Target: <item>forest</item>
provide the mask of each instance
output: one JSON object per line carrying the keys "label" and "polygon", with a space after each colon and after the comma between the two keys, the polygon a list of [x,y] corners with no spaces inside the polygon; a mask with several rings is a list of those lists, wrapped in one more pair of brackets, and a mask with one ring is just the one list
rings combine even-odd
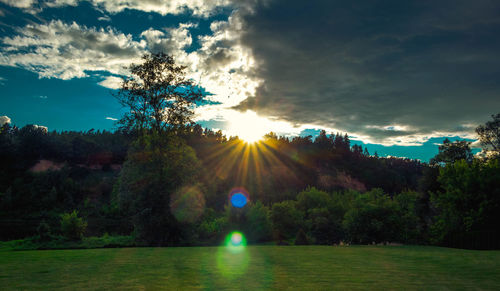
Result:
{"label": "forest", "polygon": [[[219,245],[230,231],[238,230],[244,234],[249,243],[274,243],[282,245],[318,244],[322,245],[395,243],[445,246],[478,249],[500,249],[500,167],[499,162],[500,140],[500,114],[493,115],[491,121],[477,127],[476,131],[483,147],[483,155],[472,155],[469,142],[445,140],[436,156],[429,163],[402,158],[379,156],[351,143],[347,133],[328,133],[322,130],[317,137],[308,136],[284,137],[271,132],[255,143],[248,143],[236,137],[225,136],[222,131],[213,131],[191,121],[190,105],[202,100],[203,96],[182,74],[183,67],[175,65],[170,55],[145,55],[143,65],[131,66],[131,72],[136,78],[125,79],[116,97],[130,111],[119,122],[113,131],[90,130],[82,132],[70,131],[56,132],[34,124],[19,128],[6,122],[0,129],[0,241],[19,240],[21,245],[28,242],[36,248],[56,248],[65,242],[84,241],[90,238],[121,238],[104,246],[174,246]],[[232,207],[230,200],[233,193],[243,194],[249,202],[241,207]]]}

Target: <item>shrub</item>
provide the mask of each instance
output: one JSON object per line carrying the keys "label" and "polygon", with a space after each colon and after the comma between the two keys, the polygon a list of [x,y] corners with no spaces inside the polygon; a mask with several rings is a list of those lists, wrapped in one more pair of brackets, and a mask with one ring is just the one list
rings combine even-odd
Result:
{"label": "shrub", "polygon": [[47,241],[51,239],[51,235],[50,226],[44,221],[43,221],[38,225],[37,229],[37,233],[39,237],[40,241]]}
{"label": "shrub", "polygon": [[309,241],[303,229],[300,229],[297,234],[296,237],[295,241],[295,245],[308,245],[309,243]]}
{"label": "shrub", "polygon": [[78,217],[78,211],[75,210],[71,213],[65,213],[61,215],[61,230],[64,237],[74,240],[79,240],[82,238],[87,226],[87,222],[84,221],[83,218]]}
{"label": "shrub", "polygon": [[247,217],[247,230],[249,241],[254,242],[261,242],[269,240],[271,238],[272,230],[271,223],[269,217],[269,209],[263,205],[259,200],[258,202],[252,205],[248,212]]}

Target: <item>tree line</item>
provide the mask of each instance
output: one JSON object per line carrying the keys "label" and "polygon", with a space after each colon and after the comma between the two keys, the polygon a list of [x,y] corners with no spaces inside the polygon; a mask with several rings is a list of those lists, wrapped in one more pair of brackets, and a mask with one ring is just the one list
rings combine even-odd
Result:
{"label": "tree line", "polygon": [[[204,95],[193,82],[185,78],[184,67],[176,65],[172,57],[164,54],[149,54],[144,57],[143,63],[131,67],[131,77],[125,80],[116,97],[128,110],[116,131],[48,132],[43,128],[31,125],[20,128],[6,124],[0,130],[0,219],[2,240],[31,237],[48,239],[60,236],[75,240],[83,236],[130,235],[140,245],[218,245],[227,233],[233,230],[241,230],[252,243],[272,241],[282,244],[327,244],[350,243],[363,244],[387,242],[442,245],[475,248],[499,248],[499,240],[500,172],[498,160],[500,114],[476,129],[485,153],[481,158],[474,157],[467,141],[444,142],[435,158],[429,163],[393,157],[384,158],[373,155],[359,145],[351,145],[348,134],[322,132],[314,139],[310,136],[289,138],[270,133],[261,141],[252,145],[246,144],[236,137],[227,137],[220,131],[215,132],[190,122],[194,106],[203,101]],[[228,196],[236,187],[249,194],[249,203],[241,209],[230,206]]]}

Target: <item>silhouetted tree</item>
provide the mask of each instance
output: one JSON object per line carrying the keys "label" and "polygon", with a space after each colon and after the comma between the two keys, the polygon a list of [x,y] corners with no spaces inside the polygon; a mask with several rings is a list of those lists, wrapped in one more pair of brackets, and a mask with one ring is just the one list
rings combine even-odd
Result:
{"label": "silhouetted tree", "polygon": [[459,160],[464,160],[469,163],[472,162],[473,156],[470,147],[470,142],[463,140],[452,142],[446,138],[443,142],[443,144],[439,146],[439,153],[431,160],[431,164],[444,163],[452,163]]}
{"label": "silhouetted tree", "polygon": [[143,55],[144,62],[138,65],[134,64],[130,66],[130,71],[133,77],[125,78],[122,83],[121,88],[116,95],[117,99],[128,111],[119,122],[124,128],[141,132],[145,129],[151,129],[157,132],[162,131],[168,127],[173,127],[183,125],[191,120],[193,113],[192,109],[196,102],[202,101],[204,96],[200,89],[196,87],[192,80],[186,78],[185,73],[186,66],[182,66],[176,65],[173,57],[163,53],[153,53]]}
{"label": "silhouetted tree", "polygon": [[487,122],[483,125],[481,125],[476,128],[476,132],[479,136],[480,143],[486,148],[482,148],[487,152],[490,152],[495,155],[498,155],[500,152],[500,113],[492,116],[493,120]]}

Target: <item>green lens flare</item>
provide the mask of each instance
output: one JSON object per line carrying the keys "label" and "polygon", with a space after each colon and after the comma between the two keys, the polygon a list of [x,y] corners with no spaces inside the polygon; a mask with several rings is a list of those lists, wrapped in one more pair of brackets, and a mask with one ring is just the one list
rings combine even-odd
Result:
{"label": "green lens flare", "polygon": [[225,240],[225,245],[228,250],[233,253],[237,253],[242,251],[246,246],[246,240],[244,236],[241,232],[235,231],[234,231],[227,236]]}
{"label": "green lens flare", "polygon": [[227,279],[236,279],[246,274],[250,259],[249,254],[246,248],[246,239],[242,233],[237,231],[234,231],[227,235],[224,241],[224,246],[219,247],[217,253],[217,263],[218,271]]}
{"label": "green lens flare", "polygon": [[240,245],[242,240],[242,235],[239,233],[233,233],[231,236],[231,243],[236,246],[236,245]]}

